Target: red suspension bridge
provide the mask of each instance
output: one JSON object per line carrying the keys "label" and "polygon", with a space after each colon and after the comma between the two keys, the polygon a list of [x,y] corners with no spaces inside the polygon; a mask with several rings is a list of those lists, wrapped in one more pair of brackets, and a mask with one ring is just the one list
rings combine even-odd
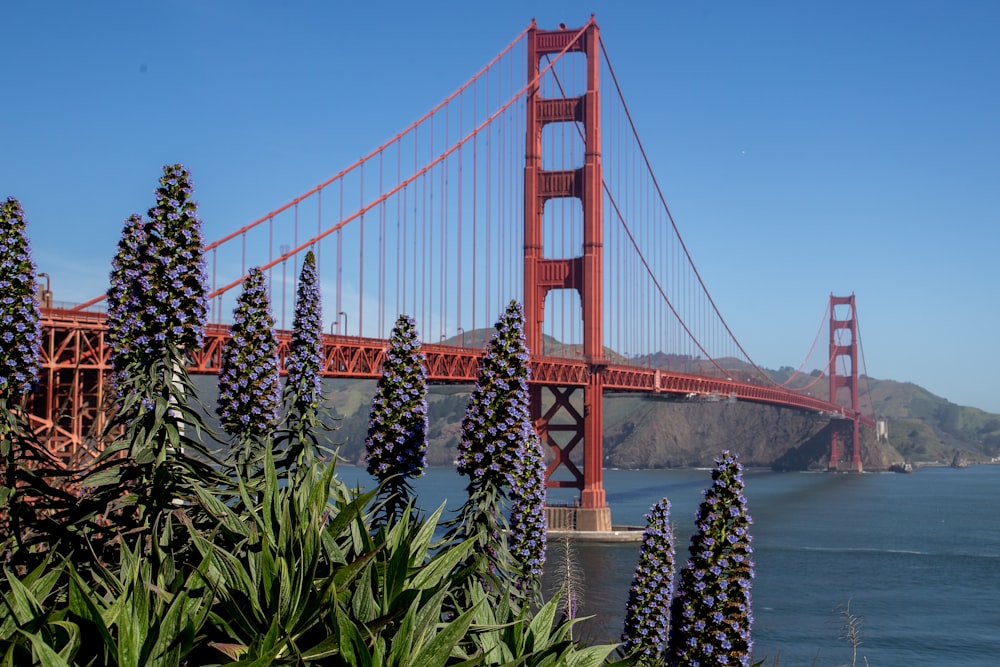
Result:
{"label": "red suspension bridge", "polygon": [[[316,254],[329,332],[324,334],[323,374],[330,377],[377,378],[389,334],[399,312],[414,316],[422,333],[432,382],[474,382],[487,329],[512,298],[524,301],[526,339],[532,355],[531,408],[539,434],[550,448],[549,486],[580,489],[580,529],[611,529],[602,480],[602,396],[609,391],[647,392],[758,402],[818,413],[831,418],[830,468],[860,470],[859,425],[875,426],[859,401],[859,339],[854,297],[829,297],[829,362],[809,383],[776,382],[752,361],[722,317],[686,249],[641,142],[594,18],[580,29],[539,30],[533,23],[453,94],[393,138],[331,178],[284,205],[206,246],[212,316],[203,349],[192,359],[192,373],[217,373],[230,317],[243,277],[255,266],[266,271],[283,359],[301,259],[309,249]],[[68,308],[43,307],[43,379],[33,405],[38,430],[46,432],[50,449],[69,464],[88,459],[100,448],[106,375],[110,369],[100,297]],[[828,382],[825,401],[812,385]]]}

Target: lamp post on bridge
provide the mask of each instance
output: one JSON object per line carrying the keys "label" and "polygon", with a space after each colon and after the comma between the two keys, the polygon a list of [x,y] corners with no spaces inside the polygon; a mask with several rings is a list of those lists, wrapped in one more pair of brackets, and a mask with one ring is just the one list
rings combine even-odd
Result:
{"label": "lamp post on bridge", "polygon": [[337,313],[337,324],[339,325],[340,316],[343,316],[344,323],[341,335],[348,336],[347,325],[347,314],[344,310]]}

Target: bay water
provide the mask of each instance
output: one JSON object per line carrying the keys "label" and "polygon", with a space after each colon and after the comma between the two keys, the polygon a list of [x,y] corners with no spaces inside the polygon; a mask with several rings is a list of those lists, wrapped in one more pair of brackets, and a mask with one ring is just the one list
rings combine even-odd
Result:
{"label": "bay water", "polygon": [[[860,639],[856,664],[923,666],[960,665],[973,667],[1000,665],[1000,466],[978,466],[965,469],[919,468],[912,474],[876,473],[857,474],[745,472],[745,492],[751,517],[756,569],[753,591],[755,659],[766,658],[768,665],[825,667],[853,663],[852,644],[844,638],[846,609],[855,617]],[[615,525],[645,525],[644,514],[662,497],[670,498],[679,566],[683,564],[702,491],[711,484],[710,470],[605,470],[604,484]],[[639,549],[638,544],[576,543],[570,546],[581,571],[583,590],[580,615],[592,617],[580,623],[576,636],[588,642],[619,640],[628,592]],[[465,480],[450,468],[431,468],[414,485],[420,508],[429,512],[446,502],[445,519],[465,500]],[[363,468],[338,467],[338,476],[349,484],[371,485]],[[550,543],[550,555],[561,548]],[[559,583],[547,578],[550,589]]]}

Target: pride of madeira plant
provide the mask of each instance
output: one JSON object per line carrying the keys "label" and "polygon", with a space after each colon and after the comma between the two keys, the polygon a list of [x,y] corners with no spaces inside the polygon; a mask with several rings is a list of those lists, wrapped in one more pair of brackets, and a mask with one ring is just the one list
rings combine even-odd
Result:
{"label": "pride of madeira plant", "polygon": [[[530,376],[529,356],[524,342],[522,306],[512,300],[495,326],[495,332],[480,363],[479,376],[463,421],[457,468],[459,473],[468,478],[468,497],[449,534],[452,538],[472,539],[476,544],[481,563],[473,568],[486,591],[496,591],[500,581],[513,582],[514,596],[533,597],[538,573],[543,565],[545,548],[543,471],[538,439],[530,419],[528,387]],[[514,530],[509,533],[516,552],[511,553],[508,538],[508,523],[498,509],[513,503]]]}
{"label": "pride of madeira plant", "polygon": [[86,472],[79,485],[91,491],[80,505],[105,522],[110,513],[123,522],[135,521],[140,534],[150,529],[164,513],[192,496],[192,489],[216,483],[217,469],[204,443],[191,433],[202,428],[200,416],[187,405],[195,392],[185,369],[189,353],[201,347],[207,308],[207,285],[200,223],[189,173],[181,164],[165,165],[147,221],[134,214],[127,221],[112,266],[108,296],[108,336],[116,401],[114,416],[102,437],[109,443],[95,463]]}
{"label": "pride of madeira plant", "polygon": [[285,365],[287,374],[283,395],[286,417],[275,436],[275,447],[284,451],[279,467],[285,470],[293,468],[298,472],[309,468],[325,448],[320,444],[319,433],[324,427],[320,419],[320,407],[322,399],[322,389],[320,372],[322,349],[322,316],[319,283],[315,254],[311,250],[306,253],[299,278],[295,304],[291,340]]}
{"label": "pride of madeira plant", "polygon": [[0,399],[8,402],[19,399],[29,393],[37,379],[39,367],[40,326],[34,267],[26,234],[26,222],[19,200],[9,197],[0,206],[0,314],[0,347],[4,355],[0,361]]}
{"label": "pride of madeira plant", "polygon": [[627,655],[635,655],[639,663],[645,665],[658,665],[663,663],[670,624],[670,611],[673,589],[675,566],[675,544],[670,519],[670,501],[664,497],[646,515],[647,525],[644,531],[639,556],[628,597],[621,651]]}
{"label": "pride of madeira plant", "polygon": [[39,523],[48,519],[53,501],[65,498],[65,494],[49,482],[57,467],[55,460],[36,439],[25,412],[25,404],[38,378],[41,336],[39,308],[36,293],[35,270],[26,233],[26,221],[19,201],[11,197],[0,204],[0,549],[11,559],[13,545],[3,545],[4,540],[12,540],[19,548],[14,550],[24,555],[23,549],[41,529]]}
{"label": "pride of madeira plant", "polygon": [[673,660],[679,665],[731,665],[750,666],[752,656],[752,636],[751,585],[754,574],[750,531],[752,520],[747,511],[741,467],[735,454],[725,450],[716,460],[717,465],[712,474],[713,484],[706,492],[696,517],[696,531],[690,541],[690,556],[682,572],[675,602],[670,648]]}
{"label": "pride of madeira plant", "polygon": [[280,400],[279,365],[273,319],[263,273],[256,267],[250,270],[243,283],[243,290],[237,301],[229,338],[224,345],[222,365],[219,376],[219,393],[217,410],[223,429],[235,439],[230,455],[231,462],[248,484],[263,467],[263,451],[270,448],[270,439],[277,423]]}
{"label": "pride of madeira plant", "polygon": [[408,482],[409,478],[421,476],[426,465],[427,409],[427,386],[425,362],[414,320],[406,315],[400,315],[393,329],[370,412],[369,428],[365,444],[367,456],[367,471],[381,484],[386,517],[399,517],[410,499],[412,490]]}

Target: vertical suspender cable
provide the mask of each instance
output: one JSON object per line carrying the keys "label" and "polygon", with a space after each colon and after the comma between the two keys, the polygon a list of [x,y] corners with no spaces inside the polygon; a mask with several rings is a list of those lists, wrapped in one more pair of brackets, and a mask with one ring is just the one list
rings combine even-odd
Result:
{"label": "vertical suspender cable", "polygon": [[[462,200],[464,175],[463,168],[463,144],[459,149],[457,158],[458,162],[457,169],[458,173],[457,188],[457,209],[456,272],[457,278],[455,282],[457,292],[456,299],[456,325],[460,330],[462,326],[462,284],[464,279],[463,270],[463,263],[462,228],[463,198]],[[459,136],[464,136],[464,93],[459,99]]]}
{"label": "vertical suspender cable", "polygon": [[[378,290],[379,296],[378,337],[387,337],[385,328],[386,290],[385,284],[387,267],[385,262],[386,252],[385,248],[386,238],[386,203],[384,199],[379,207],[379,255]],[[383,183],[384,151],[379,151],[379,180],[378,191],[380,199],[384,194]]]}
{"label": "vertical suspender cable", "polygon": [[[477,131],[473,138],[472,201],[472,230],[473,234],[472,245],[472,257],[473,261],[472,278],[472,318],[471,323],[472,331],[476,332],[477,320],[476,298],[478,293],[477,284],[479,272],[477,268],[479,260],[478,233],[478,178],[479,168],[478,153],[479,135]],[[473,128],[479,124],[478,110],[478,80],[473,97]],[[476,346],[475,334],[473,334],[472,345]]]}
{"label": "vertical suspender cable", "polygon": [[[342,229],[338,229],[336,233],[336,312],[334,315],[334,321],[338,323],[338,332],[342,335],[346,335],[347,331],[339,331],[339,314],[343,309],[342,295],[343,263],[343,246]],[[344,197],[344,180],[340,181],[338,222],[344,219],[343,209]]]}
{"label": "vertical suspender cable", "polygon": [[[356,319],[358,320],[358,335],[362,336],[363,326],[364,279],[365,239],[365,229],[364,225],[365,215],[363,211],[359,219],[360,248],[359,259],[358,304],[357,305],[358,315]],[[363,162],[360,168],[359,201],[361,206],[365,207],[364,188],[364,173],[367,162]]]}

